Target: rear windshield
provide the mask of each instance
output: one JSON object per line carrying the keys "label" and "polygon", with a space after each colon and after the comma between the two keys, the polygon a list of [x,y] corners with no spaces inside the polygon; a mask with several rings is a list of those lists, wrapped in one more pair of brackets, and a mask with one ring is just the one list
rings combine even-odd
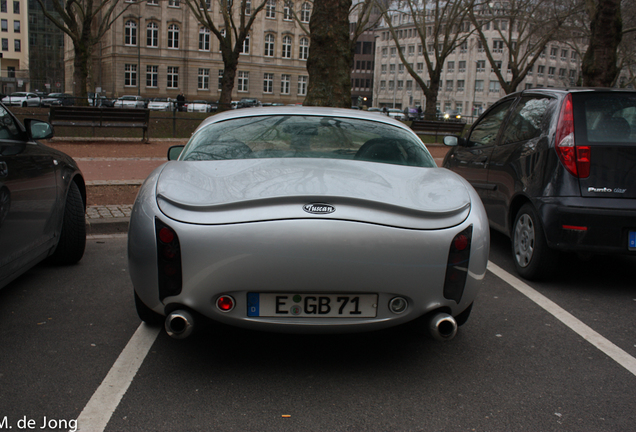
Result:
{"label": "rear windshield", "polygon": [[590,93],[582,95],[582,105],[584,108],[583,118],[588,142],[634,142],[636,139],[636,93],[616,93]]}
{"label": "rear windshield", "polygon": [[325,116],[297,115],[271,115],[263,116],[238,118],[210,124],[197,131],[186,146],[179,159],[189,161],[198,161],[263,158],[319,158],[348,159],[423,167],[436,167],[435,162],[426,148],[416,136],[400,128],[376,121]]}

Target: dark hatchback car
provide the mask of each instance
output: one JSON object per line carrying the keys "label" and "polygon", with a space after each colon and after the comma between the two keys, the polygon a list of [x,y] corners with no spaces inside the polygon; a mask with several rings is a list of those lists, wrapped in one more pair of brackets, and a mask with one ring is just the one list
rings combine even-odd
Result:
{"label": "dark hatchback car", "polygon": [[446,136],[444,142],[451,147],[444,160],[443,166],[465,177],[477,190],[485,206],[491,227],[510,236],[516,269],[520,275],[528,279],[547,278],[558,264],[558,251],[571,251],[584,256],[612,253],[636,255],[636,92],[606,89],[533,89],[508,95],[489,108],[461,138]]}
{"label": "dark hatchback car", "polygon": [[0,289],[45,258],[55,264],[74,264],[83,257],[86,238],[85,215],[86,189],[83,177],[76,163],[67,155],[37,142],[38,139],[47,139],[53,137],[53,128],[48,122],[25,118],[24,127],[4,105],[0,103]]}

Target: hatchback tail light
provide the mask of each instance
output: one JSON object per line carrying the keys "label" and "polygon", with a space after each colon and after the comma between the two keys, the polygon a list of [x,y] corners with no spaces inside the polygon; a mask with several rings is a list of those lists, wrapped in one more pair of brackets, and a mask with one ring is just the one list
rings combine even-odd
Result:
{"label": "hatchback tail light", "polygon": [[448,299],[454,300],[459,303],[463,294],[468,271],[473,227],[472,225],[456,235],[451,242],[448,258],[446,272],[444,287],[444,297]]}
{"label": "hatchback tail light", "polygon": [[167,297],[180,294],[182,289],[182,268],[179,238],[174,230],[156,218],[156,233],[157,255],[158,281],[159,295],[161,300]]}
{"label": "hatchback tail light", "polygon": [[590,146],[577,146],[575,142],[572,97],[569,93],[564,100],[561,109],[557,126],[555,145],[556,152],[561,162],[569,173],[578,178],[586,178],[590,175],[591,153]]}

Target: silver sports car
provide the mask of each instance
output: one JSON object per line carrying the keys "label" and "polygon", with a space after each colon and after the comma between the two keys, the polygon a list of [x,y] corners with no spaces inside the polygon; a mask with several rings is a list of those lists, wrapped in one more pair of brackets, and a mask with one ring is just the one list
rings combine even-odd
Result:
{"label": "silver sports car", "polygon": [[410,322],[430,328],[431,334],[439,340],[451,339],[468,317],[486,269],[489,249],[489,228],[483,205],[473,188],[459,176],[436,165],[428,150],[408,127],[388,117],[353,110],[301,107],[279,107],[232,111],[210,117],[199,126],[185,147],[170,148],[168,161],[152,173],[141,188],[132,212],[128,238],[129,264],[138,314],[144,322],[164,323],[168,334],[179,339],[189,335],[199,320],[208,319],[250,329],[285,332],[349,332],[381,329]]}

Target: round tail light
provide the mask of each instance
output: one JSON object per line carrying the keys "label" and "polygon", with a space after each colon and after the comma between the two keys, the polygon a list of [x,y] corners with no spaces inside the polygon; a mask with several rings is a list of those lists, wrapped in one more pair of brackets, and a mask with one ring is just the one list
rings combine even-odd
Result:
{"label": "round tail light", "polygon": [[218,309],[223,312],[229,312],[234,308],[235,304],[235,300],[230,296],[226,295],[222,295],[217,299],[216,304]]}

